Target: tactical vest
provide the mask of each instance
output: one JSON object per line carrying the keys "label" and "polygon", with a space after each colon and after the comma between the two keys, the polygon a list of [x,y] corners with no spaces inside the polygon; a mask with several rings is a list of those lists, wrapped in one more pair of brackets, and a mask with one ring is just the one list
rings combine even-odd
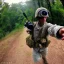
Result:
{"label": "tactical vest", "polygon": [[[34,29],[31,36],[30,34],[26,39],[26,42],[29,47],[32,48],[39,48],[37,47],[41,48],[44,47],[48,47],[48,46],[50,42],[46,36],[45,37],[41,37],[43,28],[43,26],[39,32],[38,37],[40,37],[40,39],[36,41],[34,39]],[[34,24],[34,28],[36,25],[37,24]]]}

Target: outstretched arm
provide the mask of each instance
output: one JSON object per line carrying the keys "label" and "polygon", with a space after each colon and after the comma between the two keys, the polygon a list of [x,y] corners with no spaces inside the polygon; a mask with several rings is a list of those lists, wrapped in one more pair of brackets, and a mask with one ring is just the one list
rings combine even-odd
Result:
{"label": "outstretched arm", "polygon": [[48,23],[48,28],[49,26],[48,31],[48,33],[52,36],[54,36],[58,38],[59,39],[60,39],[64,40],[64,26],[54,25],[50,23]]}
{"label": "outstretched arm", "polygon": [[59,31],[59,35],[60,35],[62,40],[64,40],[64,28],[61,28]]}

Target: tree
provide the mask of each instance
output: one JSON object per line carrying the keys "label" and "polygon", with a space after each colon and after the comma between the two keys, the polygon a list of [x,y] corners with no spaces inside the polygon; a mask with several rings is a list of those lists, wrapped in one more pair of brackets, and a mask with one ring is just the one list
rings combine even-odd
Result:
{"label": "tree", "polygon": [[63,6],[64,8],[64,0],[60,0]]}
{"label": "tree", "polygon": [[56,1],[57,0],[49,0],[51,4],[52,3],[54,5]]}

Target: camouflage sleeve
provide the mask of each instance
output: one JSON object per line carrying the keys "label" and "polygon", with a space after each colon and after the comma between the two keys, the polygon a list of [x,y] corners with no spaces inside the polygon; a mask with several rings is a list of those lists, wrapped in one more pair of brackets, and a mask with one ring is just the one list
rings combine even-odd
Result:
{"label": "camouflage sleeve", "polygon": [[60,29],[64,26],[56,25],[57,24],[54,25],[50,23],[48,23],[48,34],[57,38],[61,38],[61,36],[59,34],[59,29]]}

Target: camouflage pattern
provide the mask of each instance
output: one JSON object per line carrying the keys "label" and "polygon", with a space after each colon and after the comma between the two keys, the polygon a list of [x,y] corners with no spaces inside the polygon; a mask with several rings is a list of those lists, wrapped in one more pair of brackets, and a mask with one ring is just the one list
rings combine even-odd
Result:
{"label": "camouflage pattern", "polygon": [[[40,30],[41,30],[41,28],[42,28],[42,34],[41,35],[42,38],[44,38],[44,37],[48,37],[48,35],[50,35],[55,37],[58,38],[57,33],[59,29],[62,28],[63,26],[60,26],[55,24],[54,26],[53,24],[45,22],[44,25],[41,27],[38,25],[38,22],[36,24],[35,28],[34,28],[34,39],[36,43],[38,40],[40,40],[40,36],[38,36]],[[42,55],[43,57],[47,55],[47,52],[48,52],[48,47],[42,47],[40,48],[41,47],[33,48],[33,58],[35,63],[36,62],[40,60]],[[45,40],[43,40],[44,42]],[[42,28],[43,27],[43,28]]]}
{"label": "camouflage pattern", "polygon": [[[44,37],[47,37],[48,35],[50,35],[55,37],[58,38],[57,33],[59,29],[62,28],[63,26],[56,25],[56,24],[54,25],[50,23],[45,22],[44,25],[41,27],[38,25],[38,22],[36,24],[35,28],[34,28],[34,40],[35,40],[35,43],[37,41],[40,40],[40,37],[44,38]],[[39,32],[41,29],[42,28],[42,33],[41,36],[38,36]],[[42,27],[43,27],[43,28]]]}
{"label": "camouflage pattern", "polygon": [[[38,13],[42,10],[48,12],[49,12],[46,8],[42,7],[41,7],[37,9],[35,13],[35,19],[37,17],[41,17],[40,13],[39,15]],[[48,13],[47,15],[43,15],[42,17],[49,17]]]}

